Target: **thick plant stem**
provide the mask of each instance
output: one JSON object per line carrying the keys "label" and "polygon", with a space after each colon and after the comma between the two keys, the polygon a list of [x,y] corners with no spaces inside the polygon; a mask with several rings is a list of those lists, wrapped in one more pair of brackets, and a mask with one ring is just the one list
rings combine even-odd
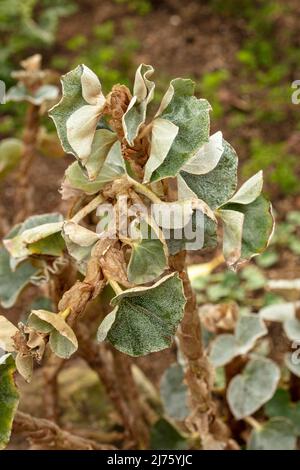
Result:
{"label": "thick plant stem", "polygon": [[20,165],[17,176],[18,191],[16,193],[16,206],[18,211],[14,219],[14,223],[18,223],[22,221],[31,213],[32,213],[33,205],[32,193],[29,182],[29,173],[32,162],[36,153],[36,147],[39,125],[39,107],[30,103],[28,106],[25,123],[25,127],[23,139],[24,148]]}
{"label": "thick plant stem", "polygon": [[17,410],[14,421],[14,431],[19,432],[26,433],[26,436],[29,437],[33,444],[31,448],[44,450],[49,449],[72,450],[114,450],[117,448],[110,444],[101,444],[97,442],[66,431],[61,428],[51,421],[35,417]]}
{"label": "thick plant stem", "polygon": [[147,428],[144,419],[142,411],[142,405],[137,387],[133,377],[131,359],[126,355],[112,348],[116,376],[118,380],[119,386],[123,396],[131,412],[129,419],[131,420],[130,427],[133,430],[137,425],[138,429],[138,444],[140,449],[146,449],[147,447],[149,437]]}
{"label": "thick plant stem", "polygon": [[213,400],[212,396],[213,378],[213,370],[205,353],[202,341],[201,326],[197,308],[195,295],[193,291],[186,271],[185,252],[180,252],[179,254],[170,257],[170,267],[179,272],[183,282],[186,299],[185,313],[179,331],[179,344],[186,361],[185,380],[189,390],[189,394],[191,413],[186,422],[191,431],[199,433],[202,448],[207,450],[210,449],[220,450],[230,446],[229,431],[224,423],[217,418],[217,414],[216,405]]}

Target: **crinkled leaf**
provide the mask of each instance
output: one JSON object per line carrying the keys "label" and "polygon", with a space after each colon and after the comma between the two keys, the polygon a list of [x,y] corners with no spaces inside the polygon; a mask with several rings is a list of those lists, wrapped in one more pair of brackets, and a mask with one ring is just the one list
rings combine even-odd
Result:
{"label": "crinkled leaf", "polygon": [[58,314],[57,314],[43,310],[33,310],[30,315],[28,321],[28,325],[40,332],[45,333],[50,333],[50,346],[53,352],[58,356],[64,358],[68,358],[77,350],[78,346],[77,339],[73,331],[63,318]]}
{"label": "crinkled leaf", "polygon": [[227,390],[227,398],[231,412],[232,412],[236,419],[241,419],[252,414],[271,398],[275,392],[280,378],[280,371],[277,365],[269,359],[261,357],[258,357],[249,361],[242,373],[235,376],[231,381]]}
{"label": "crinkled leaf", "polygon": [[223,366],[230,362],[235,357],[239,355],[245,354],[251,350],[255,345],[257,339],[267,334],[267,329],[261,318],[255,314],[245,314],[240,317],[237,322],[234,334],[224,334],[220,335],[213,341],[210,353],[210,359],[214,366],[217,367]]}
{"label": "crinkled leaf", "polygon": [[164,161],[169,151],[172,144],[178,133],[178,127],[170,121],[160,118],[156,118],[153,122],[152,128],[151,141],[151,146],[150,155],[145,166],[144,175],[144,182],[149,182],[153,173]]}
{"label": "crinkled leaf", "polygon": [[125,167],[121,151],[121,147],[119,142],[117,142],[112,145],[100,172],[94,181],[90,181],[78,162],[75,162],[68,167],[65,173],[65,179],[63,183],[63,191],[65,186],[80,190],[88,194],[92,194],[96,193],[105,186],[105,184],[124,174],[125,172]]}
{"label": "crinkled leaf", "polygon": [[290,420],[280,417],[275,417],[266,422],[259,429],[253,429],[248,442],[247,447],[248,450],[295,450],[296,446],[296,437],[294,434],[294,430],[293,425]]}
{"label": "crinkled leaf", "polygon": [[160,276],[166,267],[167,261],[167,257],[165,241],[161,237],[160,232],[143,220],[139,224],[139,238],[133,241],[131,255],[127,270],[128,278],[129,281],[135,284],[143,284],[152,281]]}
{"label": "crinkled leaf", "polygon": [[213,341],[209,357],[214,367],[219,367],[225,365],[231,361],[235,357],[238,355],[236,341],[234,335],[230,334],[222,334],[217,336],[215,340]]}
{"label": "crinkled leaf", "polygon": [[300,402],[292,402],[288,390],[282,389],[278,389],[271,400],[267,403],[264,408],[266,415],[270,418],[279,417],[283,417],[289,419],[293,424],[294,428],[294,432],[298,437],[300,434]]}
{"label": "crinkled leaf", "polygon": [[176,179],[177,183],[177,192],[178,200],[181,200],[193,198],[197,198],[197,196],[189,187],[185,181],[180,174],[178,174]]}
{"label": "crinkled leaf", "polygon": [[151,449],[156,450],[183,450],[188,448],[188,443],[186,438],[168,421],[162,418],[154,424],[151,430],[150,437],[150,445]]}
{"label": "crinkled leaf", "polygon": [[215,220],[213,220],[200,210],[195,210],[190,221],[183,229],[167,230],[163,229],[163,233],[167,243],[169,254],[174,255],[183,250],[193,251],[206,248],[214,248],[217,244],[217,225]]}
{"label": "crinkled leaf", "polygon": [[8,138],[1,141],[0,146],[0,178],[4,177],[12,170],[17,166],[20,161],[23,149],[23,144],[21,140],[13,138]]}
{"label": "crinkled leaf", "polygon": [[14,101],[18,102],[23,101],[27,101],[34,105],[38,106],[42,105],[45,101],[53,101],[58,97],[59,91],[57,87],[53,85],[47,84],[43,85],[36,89],[34,93],[32,93],[26,88],[24,84],[20,83],[15,86],[11,88],[8,92],[6,96],[7,101]]}
{"label": "crinkled leaf", "polygon": [[262,308],[259,312],[260,317],[264,320],[280,322],[284,322],[291,319],[295,319],[296,308],[300,305],[299,301],[294,303],[290,302],[289,303],[285,303],[273,304]]}
{"label": "crinkled leaf", "polygon": [[228,202],[232,203],[243,204],[249,204],[255,201],[261,193],[263,186],[263,173],[264,172],[260,171],[257,173],[244,183],[241,187],[236,193]]}
{"label": "crinkled leaf", "polygon": [[114,306],[118,305],[118,309],[115,321],[112,326],[107,335],[108,340],[119,350],[133,356],[139,356],[164,349],[170,346],[177,327],[183,316],[185,301],[182,282],[177,274],[173,274],[166,276],[150,287],[138,287],[127,290],[115,297],[112,302]]}
{"label": "crinkled leaf", "polygon": [[12,239],[5,239],[3,242],[6,248],[14,258],[23,258],[31,255],[32,254],[45,254],[57,256],[61,254],[63,250],[63,242],[58,232],[60,232],[62,228],[63,222],[49,223],[26,230]]}
{"label": "crinkled leaf", "polygon": [[229,266],[235,265],[240,258],[242,249],[242,238],[243,230],[244,214],[236,211],[230,210],[219,210],[218,213],[222,219],[223,225],[223,254],[226,261]]}
{"label": "crinkled leaf", "polygon": [[15,364],[12,355],[8,354],[0,357],[0,450],[5,448],[10,439],[12,425],[15,413],[17,409],[19,401],[19,394],[15,384],[13,375],[15,371]]}
{"label": "crinkled leaf", "polygon": [[182,168],[182,170],[195,175],[200,175],[208,173],[214,169],[217,165],[224,151],[222,132],[218,131],[218,132],[209,137],[209,141],[202,146],[196,153]]}
{"label": "crinkled leaf", "polygon": [[128,143],[132,146],[142,124],[144,124],[146,117],[147,106],[153,98],[155,85],[153,81],[149,80],[154,71],[153,67],[149,65],[141,64],[138,68],[136,72],[133,92],[133,96],[124,115],[123,116],[122,121],[125,137]]}
{"label": "crinkled leaf", "polygon": [[230,203],[225,205],[224,209],[234,210],[244,214],[241,259],[245,260],[261,253],[267,248],[274,229],[274,222],[271,205],[261,194],[255,201],[249,204],[236,204]]}
{"label": "crinkled leaf", "polygon": [[18,353],[15,359],[15,362],[16,368],[19,373],[24,379],[26,382],[30,382],[32,378],[33,372],[33,357],[30,355],[24,355],[20,353]]}
{"label": "crinkled leaf", "polygon": [[97,341],[100,342],[104,341],[106,338],[108,333],[112,326],[115,321],[117,312],[119,307],[115,307],[104,319],[101,323],[98,329],[97,334]]}
{"label": "crinkled leaf", "polygon": [[267,334],[267,329],[264,323],[260,317],[256,314],[245,314],[240,317],[237,323],[235,331],[235,337],[239,351],[239,354],[245,354],[253,348],[257,339]]}
{"label": "crinkled leaf", "polygon": [[108,153],[112,146],[115,142],[117,138],[116,134],[106,129],[100,129],[96,130],[95,134],[91,148],[91,152],[85,165],[89,179],[93,181],[96,179],[103,166]]}
{"label": "crinkled leaf", "polygon": [[25,287],[30,283],[33,278],[39,274],[40,269],[33,266],[29,261],[25,261],[19,264],[13,272],[10,266],[10,258],[9,254],[6,249],[0,249],[0,293],[1,305],[5,308],[9,308],[13,306],[16,301],[18,296]]}
{"label": "crinkled leaf", "polygon": [[[84,65],[80,65],[62,77],[62,100],[50,110],[49,114],[54,122],[63,147],[67,153],[71,153],[77,157],[85,159],[89,156],[98,118],[100,115],[100,110],[104,102],[104,98],[101,92],[101,85],[94,73]],[[86,117],[83,110],[88,109],[90,111],[88,120],[82,122],[82,116]],[[74,114],[79,111],[79,119],[74,118]],[[67,131],[67,123],[69,128]],[[68,139],[71,138],[72,143]],[[72,117],[71,121],[68,120]]]}
{"label": "crinkled leaf", "polygon": [[300,378],[300,364],[299,353],[297,353],[296,351],[293,353],[286,353],[284,359],[286,367],[288,368],[290,372],[291,372],[296,376]]}
{"label": "crinkled leaf", "polygon": [[238,158],[235,151],[227,141],[223,140],[224,151],[216,167],[207,174],[199,175],[193,175],[184,171],[180,173],[182,177],[190,189],[196,194],[198,198],[206,202],[213,210],[219,207],[228,201],[235,191],[237,186],[237,174]]}
{"label": "crinkled leaf", "polygon": [[63,218],[61,214],[56,213],[52,214],[44,214],[30,217],[18,227],[13,237],[11,235],[5,238],[3,242],[5,246],[12,256],[16,258],[23,258],[35,253],[42,254],[47,254],[55,256],[59,256],[63,250],[63,241],[59,233],[61,230],[63,222]]}
{"label": "crinkled leaf", "polygon": [[296,317],[294,318],[286,319],[283,324],[283,327],[286,334],[288,338],[292,341],[296,342],[300,342],[300,322]]}
{"label": "crinkled leaf", "polygon": [[193,156],[202,145],[208,141],[209,137],[209,112],[211,108],[208,102],[203,99],[198,99],[194,96],[194,82],[188,79],[181,79],[179,78],[171,81],[170,86],[163,99],[159,110],[157,116],[171,122],[179,128],[178,132],[168,153],[162,164],[154,171],[151,177],[152,182],[169,177],[176,176],[185,163]]}
{"label": "crinkled leaf", "polygon": [[91,246],[99,240],[99,235],[91,230],[88,229],[70,220],[71,221],[65,221],[63,227],[63,235],[68,237],[72,242],[82,247]]}
{"label": "crinkled leaf", "polygon": [[184,382],[184,372],[182,366],[179,364],[172,364],[165,372],[161,380],[160,389],[160,393],[166,413],[172,418],[178,420],[183,420],[189,415],[189,410],[187,406],[188,392],[187,387]]}
{"label": "crinkled leaf", "polygon": [[5,317],[1,315],[0,318],[0,348],[8,352],[13,352],[15,349],[14,342],[12,338],[18,332],[18,328]]}

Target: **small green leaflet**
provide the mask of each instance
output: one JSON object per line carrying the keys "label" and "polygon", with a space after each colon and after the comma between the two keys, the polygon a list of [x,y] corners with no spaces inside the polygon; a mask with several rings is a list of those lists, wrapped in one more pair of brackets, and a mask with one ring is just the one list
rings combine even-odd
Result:
{"label": "small green leaflet", "polygon": [[178,132],[172,144],[170,149],[163,162],[152,174],[151,178],[151,182],[157,181],[164,178],[176,176],[183,166],[209,138],[209,112],[211,108],[208,102],[203,99],[198,99],[194,96],[194,82],[188,79],[181,79],[179,78],[171,81],[170,86],[165,95],[156,116],[168,121],[178,127]]}
{"label": "small green leaflet", "polygon": [[55,100],[58,96],[59,92],[58,87],[49,84],[43,85],[36,89],[34,93],[32,93],[27,89],[23,83],[18,83],[15,87],[10,88],[6,96],[6,101],[14,101],[18,102],[27,101],[37,106],[41,105],[46,101],[51,101]]}
{"label": "small green leaflet", "polygon": [[63,222],[63,218],[61,214],[53,213],[55,214],[46,214],[29,217],[24,223],[19,226],[14,236],[3,240],[4,245],[14,258],[24,258],[29,256],[32,254],[46,254],[56,256],[62,255],[64,244],[60,233],[61,231]]}
{"label": "small green leaflet", "polygon": [[62,81],[63,95],[61,101],[49,111],[50,117],[54,120],[60,140],[65,151],[74,155],[85,165],[92,151],[92,146],[96,129],[97,123],[101,115],[102,110],[105,103],[105,98],[102,93],[101,85],[97,77],[89,68],[82,64],[62,77]]}
{"label": "small green leaflet", "polygon": [[143,284],[154,280],[162,274],[167,264],[167,252],[165,242],[162,238],[158,228],[155,230],[154,225],[150,225],[142,219],[139,224],[139,235],[136,239],[132,241],[132,250],[130,259],[127,270],[128,278],[129,281],[135,284]]}
{"label": "small green leaflet", "polygon": [[154,119],[152,126],[151,142],[151,146],[150,155],[145,166],[144,175],[144,183],[149,182],[153,173],[164,161],[178,133],[179,128],[169,120],[164,119],[157,117],[159,118]]}
{"label": "small green leaflet", "polygon": [[150,439],[150,445],[151,449],[156,450],[183,450],[188,448],[188,442],[185,436],[180,433],[175,426],[165,419],[161,418],[154,424],[151,430]]}
{"label": "small green leaflet", "polygon": [[63,318],[58,314],[57,314],[43,310],[33,310],[28,319],[28,325],[39,332],[50,335],[49,342],[52,351],[58,356],[62,358],[68,358],[77,350],[78,346],[77,339],[73,331]]}
{"label": "small green leaflet", "polygon": [[0,357],[0,450],[4,449],[8,443],[10,439],[12,425],[15,413],[17,409],[19,401],[19,394],[15,384],[13,375],[15,371],[15,363],[11,354],[7,354]]}
{"label": "small green leaflet", "polygon": [[255,314],[245,314],[240,317],[237,323],[234,335],[230,334],[224,334],[218,335],[214,341],[213,341],[209,357],[212,363],[216,367],[223,366],[230,362],[233,358],[239,355],[245,354],[252,349],[259,338],[267,334],[267,329],[261,318]]}
{"label": "small green leaflet", "polygon": [[209,141],[202,146],[190,160],[183,166],[182,170],[192,174],[199,175],[206,174],[213,170],[217,165],[224,151],[222,132],[220,131],[209,137]]}
{"label": "small green leaflet", "polygon": [[9,308],[13,306],[22,290],[30,283],[32,279],[40,273],[40,268],[35,267],[28,261],[24,261],[17,266],[14,271],[11,269],[10,262],[10,257],[8,252],[5,248],[0,248],[0,295],[1,305],[5,308]]}
{"label": "small green leaflet", "polygon": [[[114,312],[115,320],[107,333],[107,338],[114,346],[117,349],[132,356],[139,356],[171,347],[170,346],[177,327],[183,316],[185,303],[186,301],[184,295],[182,282],[176,272],[166,276],[150,287],[138,287],[124,291],[112,300],[113,306],[118,306],[118,310]],[[103,334],[101,329],[102,323],[99,328],[98,337],[103,338]]]}
{"label": "small green leaflet", "polygon": [[280,417],[286,418],[293,423],[294,429],[294,434],[298,436],[300,435],[300,402],[292,402],[290,396],[289,391],[284,389],[277,389],[277,390],[272,399],[268,402],[266,404],[264,408],[266,414],[269,418],[273,418]]}
{"label": "small green leaflet", "polygon": [[179,364],[173,364],[165,371],[160,384],[160,394],[163,402],[164,408],[168,416],[176,420],[184,420],[188,416],[189,412],[187,405],[188,395],[188,391],[187,387],[184,382],[184,372],[182,366]]}
{"label": "small green leaflet", "polygon": [[286,366],[291,373],[300,378],[300,361],[299,354],[296,349],[296,351],[293,352],[295,353],[286,353],[284,357],[284,361]]}
{"label": "small green leaflet", "polygon": [[241,419],[252,414],[256,411],[264,404],[271,399],[275,392],[280,378],[280,369],[272,360],[262,357],[258,357],[250,360],[241,374],[236,375],[229,384],[227,391],[227,398],[230,409],[236,419]]}
{"label": "small green leaflet", "polygon": [[113,144],[116,142],[117,138],[116,134],[106,129],[98,129],[95,133],[91,148],[91,152],[85,166],[88,176],[91,181],[95,180],[99,174],[104,164],[106,158]]}
{"label": "small green leaflet", "polygon": [[73,70],[64,75],[61,79],[63,96],[59,103],[50,109],[49,115],[54,121],[62,146],[66,153],[70,153],[75,155],[74,151],[68,140],[66,123],[69,117],[78,109],[86,105],[86,103],[82,95],[81,77],[83,70],[83,66],[79,65]]}
{"label": "small green leaflet", "polygon": [[20,161],[23,149],[23,144],[21,140],[13,138],[8,138],[2,140],[0,144],[0,178],[4,177],[12,170],[17,166]]}
{"label": "small green leaflet", "polygon": [[191,222],[184,228],[184,232],[182,229],[171,229],[169,235],[165,234],[168,250],[171,255],[174,255],[184,250],[193,251],[206,248],[214,248],[217,244],[217,223],[205,214],[203,214],[201,210],[195,210],[192,216]]}
{"label": "small green leaflet", "polygon": [[296,437],[294,431],[293,425],[290,420],[280,417],[275,417],[264,423],[257,429],[253,429],[247,446],[247,450],[295,450],[296,446]]}
{"label": "small green leaflet", "polygon": [[62,191],[63,199],[68,199],[68,190],[71,189],[79,190],[91,195],[96,193],[105,186],[105,184],[121,176],[125,173],[125,166],[121,152],[121,147],[119,142],[115,142],[111,147],[108,153],[104,163],[96,178],[92,182],[85,173],[79,162],[75,162],[68,167],[65,173],[65,178],[62,187]]}
{"label": "small green leaflet", "polygon": [[266,249],[273,233],[274,227],[274,220],[271,205],[261,194],[259,197],[249,204],[242,204],[230,203],[225,205],[223,209],[241,212],[244,216],[242,239],[241,259],[245,260],[261,253]]}
{"label": "small green leaflet", "polygon": [[237,186],[237,174],[238,158],[236,153],[229,143],[223,140],[224,151],[216,167],[206,174],[194,175],[182,170],[180,174],[189,188],[196,194],[198,198],[206,202],[211,209],[214,210],[226,203],[231,198],[235,191]]}
{"label": "small green leaflet", "polygon": [[141,64],[138,68],[136,72],[133,92],[133,96],[124,115],[123,116],[122,121],[125,138],[130,146],[134,146],[134,141],[138,134],[141,125],[144,124],[146,117],[147,107],[153,98],[155,85],[153,81],[149,80],[154,71],[153,67],[149,65]]}

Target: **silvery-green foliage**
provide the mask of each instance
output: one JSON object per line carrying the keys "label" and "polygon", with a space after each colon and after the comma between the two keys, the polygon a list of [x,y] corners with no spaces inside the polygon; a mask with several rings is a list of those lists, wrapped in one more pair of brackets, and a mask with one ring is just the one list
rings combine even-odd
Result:
{"label": "silvery-green foliage", "polygon": [[236,419],[241,419],[251,415],[269,400],[272,398],[276,390],[280,376],[280,369],[272,360],[262,357],[257,357],[250,360],[245,367],[242,372],[234,377],[229,384],[227,391],[227,400],[231,411]]}
{"label": "silvery-green foliage", "polygon": [[262,319],[257,314],[246,314],[239,317],[234,334],[224,334],[218,335],[212,344],[209,357],[214,366],[217,367],[223,366],[230,362],[234,357],[248,353],[255,345],[256,341],[261,337],[267,334],[267,329]]}

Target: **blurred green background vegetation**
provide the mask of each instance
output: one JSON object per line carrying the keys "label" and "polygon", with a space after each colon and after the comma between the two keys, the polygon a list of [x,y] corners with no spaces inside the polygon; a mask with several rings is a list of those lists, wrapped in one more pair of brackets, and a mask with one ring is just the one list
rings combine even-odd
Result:
{"label": "blurred green background vegetation", "polygon": [[[291,103],[291,82],[297,78],[300,61],[299,13],[298,2],[294,0],[226,0],[187,1],[169,0],[78,0],[1,0],[0,5],[0,77],[8,87],[14,84],[11,74],[12,70],[19,68],[19,62],[29,55],[38,52],[43,55],[43,67],[56,70],[60,74],[82,62],[92,68],[99,77],[106,92],[116,83],[132,84],[135,68],[141,61],[153,64],[156,69],[156,80],[158,84],[156,103],[161,97],[171,77],[178,76],[188,76],[195,79],[197,86],[197,94],[208,99],[213,106],[212,119],[213,130],[223,129],[225,135],[235,146],[243,163],[241,172],[244,178],[261,168],[265,169],[268,190],[272,196],[293,195],[299,192],[299,174],[300,134],[299,107]],[[18,136],[22,129],[23,104],[7,104],[0,111],[0,137]],[[51,126],[50,120],[46,125]]]}

